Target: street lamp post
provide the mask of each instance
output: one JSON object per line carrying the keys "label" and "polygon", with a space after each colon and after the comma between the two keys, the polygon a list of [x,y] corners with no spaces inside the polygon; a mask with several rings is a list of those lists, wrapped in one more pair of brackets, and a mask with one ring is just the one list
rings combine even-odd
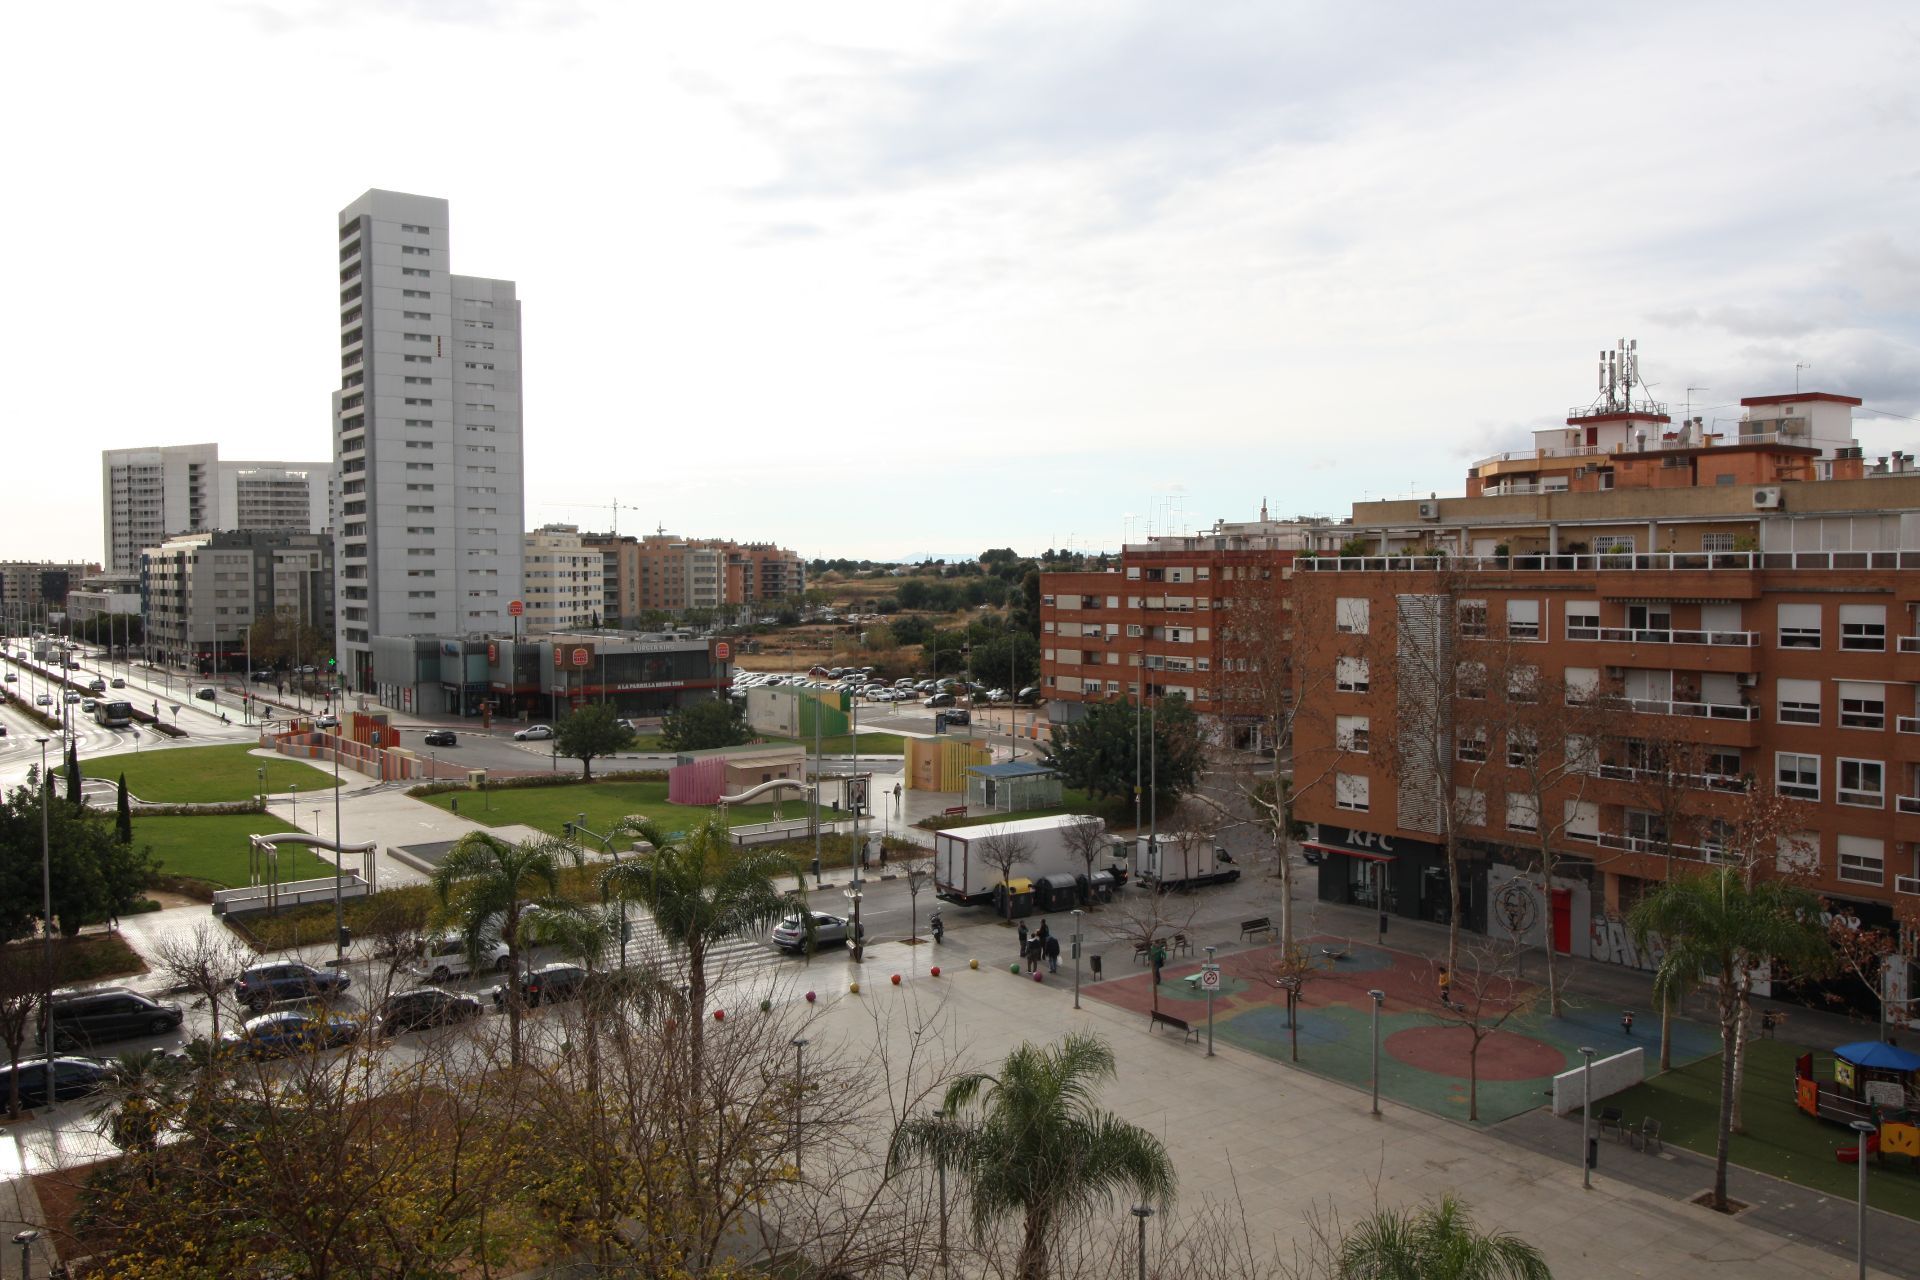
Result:
{"label": "street lamp post", "polygon": [[1371,1114],[1376,1117],[1380,1117],[1379,1094],[1379,1072],[1380,1058],[1379,1018],[1385,993],[1382,989],[1371,989],[1368,994],[1372,1002],[1372,1054]]}
{"label": "street lamp post", "polygon": [[[341,813],[340,738],[337,727],[332,735],[334,740],[334,806],[335,828],[334,834],[336,945],[335,968],[344,967],[345,932],[343,914],[343,869],[344,851],[341,844]],[[373,740],[378,743],[378,734]]]}
{"label": "street lamp post", "polygon": [[1134,1205],[1130,1212],[1136,1217],[1138,1225],[1138,1244],[1137,1248],[1138,1266],[1138,1280],[1146,1280],[1147,1275],[1146,1258],[1146,1236],[1147,1220],[1155,1213],[1151,1207],[1144,1205]]}
{"label": "street lamp post", "polygon": [[51,1022],[53,979],[53,924],[51,904],[50,849],[48,798],[51,789],[47,769],[47,745],[51,739],[47,736],[39,736],[41,763],[39,779],[41,792],[43,909],[42,922],[44,945],[43,955],[44,1041],[46,1079],[50,1102],[55,1078],[53,1037]]}
{"label": "street lamp post", "polygon": [[1596,1050],[1590,1047],[1582,1046],[1579,1051],[1583,1057],[1583,1113],[1582,1142],[1583,1188],[1591,1189],[1591,1173],[1597,1156],[1596,1145],[1591,1132],[1591,1067]]}
{"label": "street lamp post", "polygon": [[1082,910],[1075,908],[1070,913],[1073,928],[1072,946],[1074,965],[1074,1009],[1080,1009],[1080,968]]}
{"label": "street lamp post", "polygon": [[1857,1274],[1860,1280],[1867,1280],[1867,1138],[1878,1133],[1878,1127],[1870,1121],[1856,1120],[1851,1124],[1857,1135],[1858,1171],[1856,1245]]}
{"label": "street lamp post", "polygon": [[790,1041],[796,1052],[795,1099],[793,1121],[793,1140],[795,1171],[800,1172],[802,1159],[802,1112],[804,1089],[804,1050],[809,1042],[805,1037],[795,1037]]}

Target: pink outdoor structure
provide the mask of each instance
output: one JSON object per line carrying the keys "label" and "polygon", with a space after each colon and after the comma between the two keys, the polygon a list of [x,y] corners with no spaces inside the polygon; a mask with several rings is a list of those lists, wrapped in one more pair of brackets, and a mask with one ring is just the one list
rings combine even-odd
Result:
{"label": "pink outdoor structure", "polygon": [[713,756],[668,769],[668,798],[671,803],[700,806],[710,806],[718,803],[726,785],[728,761],[724,757]]}

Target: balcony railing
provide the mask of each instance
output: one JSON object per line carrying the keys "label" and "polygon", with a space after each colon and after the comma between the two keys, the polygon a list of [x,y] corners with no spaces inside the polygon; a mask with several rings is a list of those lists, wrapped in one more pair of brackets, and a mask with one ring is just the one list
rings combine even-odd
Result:
{"label": "balcony railing", "polygon": [[1901,653],[1920,653],[1920,635],[1897,636],[1897,651]]}
{"label": "balcony railing", "polygon": [[1750,572],[1758,570],[1920,570],[1920,550],[1907,551],[1700,552],[1675,552],[1571,554],[1528,554],[1499,557],[1397,555],[1352,557],[1319,555],[1297,558],[1294,569],[1312,572],[1518,572],[1619,571],[1642,572],[1699,571]]}
{"label": "balcony railing", "polygon": [[1896,731],[1901,734],[1920,734],[1920,716],[1902,716],[1896,718]]}
{"label": "balcony railing", "polygon": [[1894,879],[1894,886],[1897,893],[1920,895],[1920,876],[1912,876],[1896,875]]}
{"label": "balcony railing", "polygon": [[1670,774],[1661,770],[1614,763],[1602,762],[1597,769],[1598,776],[1607,779],[1625,781],[1670,781],[1676,785],[1694,789],[1732,793],[1744,793],[1751,788],[1751,777],[1746,775],[1694,774]]}
{"label": "balcony railing", "polygon": [[1725,856],[1725,846],[1717,844],[1694,845],[1623,833],[1602,832],[1597,839],[1601,847],[1626,852],[1664,856],[1670,853],[1679,857],[1707,861],[1716,861]]}
{"label": "balcony railing", "polygon": [[1756,706],[1733,704],[1716,704],[1684,701],[1629,699],[1626,704],[1634,713],[1667,715],[1727,721],[1748,722],[1760,719],[1760,709]]}
{"label": "balcony railing", "polygon": [[1567,640],[1593,640],[1616,643],[1694,645],[1728,647],[1758,647],[1760,633],[1748,631],[1716,631],[1568,626],[1565,631]]}

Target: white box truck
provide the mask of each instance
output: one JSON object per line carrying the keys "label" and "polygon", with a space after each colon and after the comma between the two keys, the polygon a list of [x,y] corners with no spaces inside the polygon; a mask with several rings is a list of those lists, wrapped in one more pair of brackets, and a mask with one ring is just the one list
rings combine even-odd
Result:
{"label": "white box truck", "polygon": [[1138,836],[1133,843],[1132,872],[1143,886],[1164,890],[1186,889],[1236,881],[1241,873],[1224,849],[1216,845],[1212,838],[1202,833],[1161,833],[1156,837]]}
{"label": "white box truck", "polygon": [[[935,831],[934,866],[936,896],[952,903],[968,905],[991,903],[1003,873],[986,859],[988,842],[1001,835],[1018,839],[1024,845],[1023,856],[1008,873],[1012,879],[1033,881],[1036,892],[1047,887],[1062,892],[1077,878],[1087,876],[1088,866],[1069,841],[1068,828],[1089,821],[1105,843],[1104,824],[1100,819],[1070,815],[1022,819]],[[1097,895],[1103,887],[1109,892],[1125,878],[1124,864],[1114,865],[1104,849],[1095,861],[1096,878],[1109,877],[1104,885],[1087,885],[1085,892]],[[1060,909],[1043,902],[1042,909]]]}

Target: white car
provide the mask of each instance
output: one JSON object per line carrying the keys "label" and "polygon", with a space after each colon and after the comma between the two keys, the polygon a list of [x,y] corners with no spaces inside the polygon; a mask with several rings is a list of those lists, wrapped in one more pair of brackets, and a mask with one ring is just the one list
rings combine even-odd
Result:
{"label": "white car", "polygon": [[317,717],[316,722],[317,727],[324,728],[339,728],[340,721],[336,715],[328,713]]}
{"label": "white car", "polygon": [[513,736],[516,741],[530,741],[547,740],[554,737],[554,731],[549,725],[537,724],[515,732]]}
{"label": "white car", "polygon": [[[453,978],[464,978],[472,976],[474,969],[463,938],[456,934],[447,934],[427,940],[420,955],[407,966],[408,972],[422,980],[437,984]],[[482,968],[502,973],[508,965],[508,947],[496,941],[483,944],[479,951]]]}

